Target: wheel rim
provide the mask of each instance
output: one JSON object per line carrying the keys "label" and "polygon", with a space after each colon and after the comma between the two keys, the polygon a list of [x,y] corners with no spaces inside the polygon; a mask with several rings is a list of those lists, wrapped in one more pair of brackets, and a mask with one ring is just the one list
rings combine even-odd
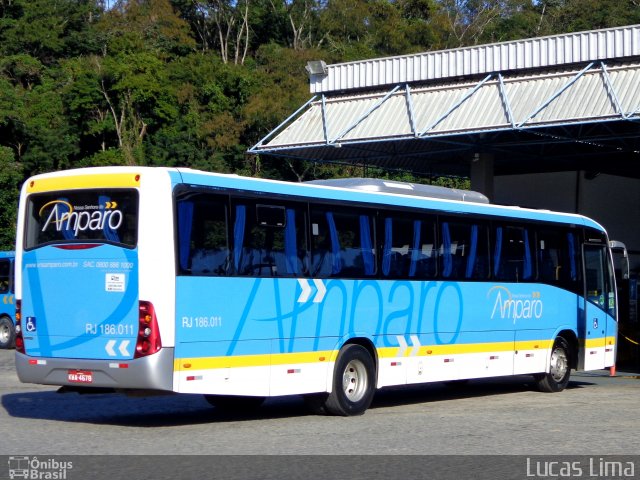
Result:
{"label": "wheel rim", "polygon": [[564,349],[560,347],[556,347],[553,351],[551,357],[551,366],[550,373],[554,381],[561,382],[565,376],[568,370],[568,362],[567,355]]}
{"label": "wheel rim", "polygon": [[363,398],[367,390],[368,384],[368,378],[366,368],[363,362],[356,360],[352,360],[347,365],[343,374],[343,388],[346,398],[352,402],[357,402]]}
{"label": "wheel rim", "polygon": [[8,342],[10,337],[10,332],[9,327],[5,324],[0,324],[0,342],[4,344]]}

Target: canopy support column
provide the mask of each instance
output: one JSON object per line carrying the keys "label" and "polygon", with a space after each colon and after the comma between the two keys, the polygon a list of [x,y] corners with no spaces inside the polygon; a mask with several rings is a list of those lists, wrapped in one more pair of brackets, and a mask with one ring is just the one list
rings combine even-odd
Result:
{"label": "canopy support column", "polygon": [[490,153],[474,153],[471,160],[470,170],[471,190],[482,193],[490,199],[490,202],[494,196],[494,155]]}

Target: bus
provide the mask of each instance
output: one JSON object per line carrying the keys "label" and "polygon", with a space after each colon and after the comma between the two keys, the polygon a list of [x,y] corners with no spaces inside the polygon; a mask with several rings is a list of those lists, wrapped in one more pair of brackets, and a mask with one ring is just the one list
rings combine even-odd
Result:
{"label": "bus", "polygon": [[15,252],[11,251],[0,251],[0,295],[1,299],[0,306],[0,349],[6,349],[13,348],[15,340],[15,313],[14,288],[14,268]]}
{"label": "bus", "polygon": [[542,391],[557,392],[567,387],[572,369],[595,370],[615,365],[617,331],[616,288],[609,240],[603,227],[585,216],[490,204],[482,194],[382,180],[354,179],[306,183],[292,183],[175,168],[131,167],[98,167],[37,175],[26,181],[21,191],[16,250],[17,309],[16,368],[21,382],[63,386],[68,390],[160,391],[202,395],[217,408],[250,408],[270,397],[300,394],[315,412],[346,416],[363,414],[377,390],[388,386],[531,374]]}

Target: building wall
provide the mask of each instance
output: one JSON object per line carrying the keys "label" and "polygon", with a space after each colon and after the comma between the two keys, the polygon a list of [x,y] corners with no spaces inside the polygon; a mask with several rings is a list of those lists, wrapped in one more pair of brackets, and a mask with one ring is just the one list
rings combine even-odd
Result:
{"label": "building wall", "polygon": [[631,270],[640,271],[640,180],[608,175],[591,176],[582,172],[559,172],[553,173],[502,176],[494,177],[494,189],[492,201],[494,203],[579,213],[592,218],[601,224],[607,229],[610,239],[622,241],[630,252]]}

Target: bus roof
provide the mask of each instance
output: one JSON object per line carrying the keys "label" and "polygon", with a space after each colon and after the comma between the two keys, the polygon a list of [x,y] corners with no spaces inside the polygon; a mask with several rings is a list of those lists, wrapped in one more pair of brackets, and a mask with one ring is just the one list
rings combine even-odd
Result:
{"label": "bus roof", "polygon": [[360,188],[347,188],[326,183],[307,182],[299,183],[204,172],[188,169],[175,169],[181,176],[181,182],[191,184],[214,185],[220,187],[244,190],[258,189],[269,193],[341,201],[351,201],[366,204],[389,205],[401,207],[411,207],[437,210],[458,214],[477,214],[501,217],[517,218],[525,220],[538,220],[586,226],[604,231],[603,227],[597,222],[587,217],[577,214],[485,203],[459,200],[394,192],[373,191]]}
{"label": "bus roof", "polygon": [[[98,167],[61,171],[37,175],[25,182],[25,186],[33,179],[76,176],[82,177],[84,184],[88,176],[111,175],[124,173],[141,175],[140,185],[144,185],[145,172],[156,175],[163,171],[169,175],[174,186],[180,184],[199,185],[250,191],[256,190],[275,195],[290,195],[304,198],[354,202],[366,205],[388,205],[392,206],[431,209],[456,214],[472,214],[545,221],[586,226],[604,231],[603,227],[597,222],[587,217],[577,214],[492,204],[484,202],[481,197],[487,198],[476,192],[475,201],[471,201],[459,192],[449,196],[453,198],[436,198],[432,196],[403,193],[402,188],[389,189],[373,188],[362,188],[362,181],[343,182],[347,187],[337,182],[306,182],[300,183],[240,176],[238,175],[207,172],[186,168],[158,167],[137,167],[119,166],[117,167]],[[353,188],[354,183],[361,188]]]}

